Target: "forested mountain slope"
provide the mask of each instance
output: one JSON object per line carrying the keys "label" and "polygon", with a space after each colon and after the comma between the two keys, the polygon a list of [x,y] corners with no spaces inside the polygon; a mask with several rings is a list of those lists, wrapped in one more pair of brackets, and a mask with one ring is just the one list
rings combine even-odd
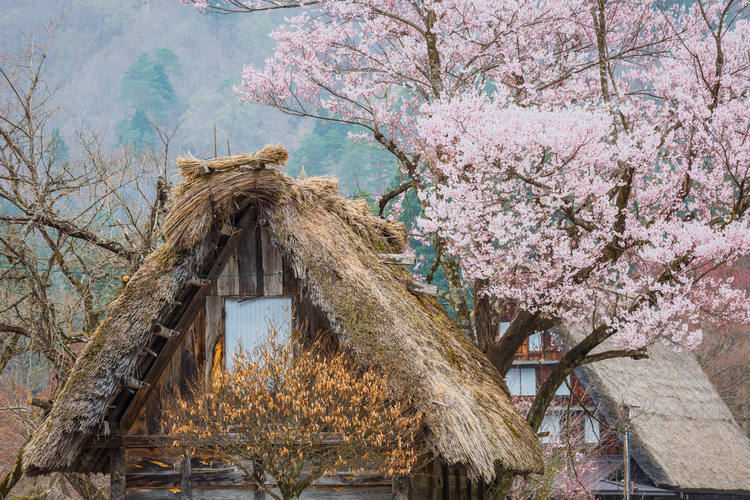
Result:
{"label": "forested mountain slope", "polygon": [[[270,54],[275,42],[268,34],[283,21],[283,12],[259,16],[225,16],[201,13],[170,0],[80,0],[69,2],[54,0],[32,0],[25,2],[0,0],[0,47],[4,52],[19,53],[32,41],[45,44],[47,29],[59,22],[51,44],[45,72],[46,84],[54,88],[54,102],[61,107],[54,124],[66,140],[79,130],[95,131],[110,148],[124,143],[141,147],[155,147],[160,144],[155,126],[170,134],[177,127],[170,149],[170,158],[188,151],[200,157],[214,156],[214,124],[218,154],[226,154],[228,141],[231,152],[254,151],[271,142],[283,143],[292,151],[291,168],[297,172],[304,164],[308,174],[328,174],[342,177],[342,192],[382,190],[392,177],[382,165],[391,159],[365,146],[358,146],[340,126],[328,133],[325,125],[284,115],[259,105],[238,102],[232,87],[239,82],[243,64],[260,63]],[[350,164],[344,173],[340,160]],[[305,146],[296,155],[300,142]]]}

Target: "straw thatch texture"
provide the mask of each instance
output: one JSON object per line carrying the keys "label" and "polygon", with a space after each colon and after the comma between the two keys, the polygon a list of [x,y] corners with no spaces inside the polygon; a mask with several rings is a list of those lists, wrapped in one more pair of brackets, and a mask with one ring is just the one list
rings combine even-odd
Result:
{"label": "straw thatch texture", "polygon": [[[649,359],[637,360],[626,358],[609,360],[585,366],[577,372],[587,389],[595,398],[604,402],[610,422],[616,421],[622,404],[635,405],[641,407],[632,410],[633,454],[638,464],[657,486],[688,490],[733,491],[750,492],[750,442],[736,424],[730,412],[693,356],[688,351],[678,351],[659,342],[649,348]],[[573,341],[584,336],[576,329],[568,329],[562,333]],[[605,344],[604,349],[613,347]]]}
{"label": "straw thatch texture", "polygon": [[274,169],[233,169],[198,177],[190,176],[176,189],[172,209],[163,226],[165,245],[152,254],[121,295],[108,306],[106,319],[75,365],[50,414],[29,445],[24,463],[27,474],[82,468],[76,460],[90,437],[101,432],[101,425],[119,382],[130,374],[138,352],[150,339],[152,324],[164,316],[169,301],[184,288],[184,277],[149,277],[152,269],[187,274],[206,267],[207,261],[215,257],[217,233],[222,222],[235,220],[252,205],[269,225],[273,243],[286,258],[307,295],[328,319],[334,333],[359,361],[384,367],[396,382],[395,391],[410,391],[424,414],[429,431],[428,440],[448,462],[465,464],[472,475],[492,479],[498,467],[523,473],[542,469],[540,442],[514,407],[500,375],[448,316],[434,297],[416,296],[406,290],[412,275],[404,268],[380,263],[378,253],[400,253],[407,245],[405,226],[372,216],[365,201],[349,201],[336,195],[336,180],[316,178],[295,180]]}
{"label": "straw thatch texture", "polygon": [[107,307],[106,316],[77,360],[66,383],[54,402],[51,412],[26,447],[24,462],[26,473],[31,475],[59,470],[76,470],[78,456],[85,442],[90,436],[101,432],[108,405],[122,381],[133,373],[139,352],[148,344],[152,334],[153,322],[168,309],[171,300],[187,279],[186,275],[194,274],[210,254],[210,245],[204,244],[196,247],[192,253],[179,260],[168,245],[163,245],[150,255],[122,292]]}
{"label": "straw thatch texture", "polygon": [[[303,203],[291,202],[280,204],[269,211],[268,218],[274,241],[289,260],[311,299],[324,313],[344,344],[353,350],[357,359],[384,367],[403,387],[413,389],[419,406],[425,414],[435,447],[449,463],[464,463],[472,474],[490,480],[498,464],[507,469],[522,471],[539,470],[541,449],[537,438],[513,406],[498,373],[448,316],[434,297],[417,296],[407,291],[407,283],[413,278],[405,268],[380,263],[376,253],[389,251],[388,247],[379,247],[378,242],[356,237],[358,232],[353,221],[381,224],[382,220],[374,217],[348,214],[349,222],[342,224],[342,216],[354,205],[336,196],[322,195]],[[366,203],[360,209],[366,211]]]}

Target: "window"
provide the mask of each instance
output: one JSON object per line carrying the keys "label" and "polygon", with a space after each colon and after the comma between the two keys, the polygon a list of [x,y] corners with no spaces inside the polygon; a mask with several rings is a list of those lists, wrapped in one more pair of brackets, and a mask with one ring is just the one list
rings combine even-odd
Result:
{"label": "window", "polygon": [[506,376],[506,382],[512,395],[519,395],[528,396],[536,394],[536,369],[533,367],[513,367],[508,372]]}
{"label": "window", "polygon": [[247,352],[252,352],[254,348],[268,338],[270,327],[274,327],[282,340],[288,338],[291,332],[292,306],[291,297],[264,297],[252,299],[225,299],[225,321],[226,363],[227,369],[231,369],[234,355],[239,351],[240,347]]}
{"label": "window", "polygon": [[542,335],[540,331],[529,336],[528,341],[529,351],[542,351]]}
{"label": "window", "polygon": [[597,444],[600,440],[600,432],[599,421],[592,418],[586,415],[584,422],[584,439],[585,443],[590,444]]}
{"label": "window", "polygon": [[509,327],[510,326],[510,322],[509,322],[504,321],[499,323],[498,338],[497,336],[498,341],[505,333]]}
{"label": "window", "polygon": [[569,374],[566,378],[567,384],[564,382],[560,384],[555,393],[556,396],[569,396],[570,394],[569,386],[571,383],[571,378]]}
{"label": "window", "polygon": [[557,438],[559,433],[560,425],[560,415],[545,415],[539,429],[539,433],[549,433],[548,435],[540,438],[542,443],[548,443]]}
{"label": "window", "polygon": [[520,375],[520,369],[513,366],[507,373],[505,379],[507,385],[509,390],[512,395],[520,395],[521,382]]}

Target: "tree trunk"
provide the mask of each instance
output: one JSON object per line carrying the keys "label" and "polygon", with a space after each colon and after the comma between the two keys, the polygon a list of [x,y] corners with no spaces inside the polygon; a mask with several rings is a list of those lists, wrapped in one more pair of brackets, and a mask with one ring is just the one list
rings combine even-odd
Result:
{"label": "tree trunk", "polygon": [[23,475],[22,470],[22,461],[25,444],[19,451],[17,455],[16,461],[13,467],[6,475],[0,483],[0,500],[8,498],[10,492]]}
{"label": "tree trunk", "polygon": [[491,360],[493,354],[497,349],[497,338],[499,331],[500,318],[495,309],[492,305],[490,297],[482,293],[483,288],[487,285],[487,280],[479,280],[475,283],[474,292],[474,300],[473,321],[476,334],[477,345],[484,354]]}
{"label": "tree trunk", "polygon": [[492,483],[487,486],[486,495],[486,500],[505,500],[507,497],[513,484],[515,476],[512,472],[501,472]]}
{"label": "tree trunk", "polygon": [[88,475],[79,473],[65,473],[63,475],[65,479],[78,494],[83,498],[87,500],[106,500],[106,497],[92,481]]}
{"label": "tree trunk", "polygon": [[392,500],[408,500],[409,496],[409,492],[410,482],[409,477],[405,475],[396,475],[394,474],[392,478]]}
{"label": "tree trunk", "polygon": [[446,252],[441,253],[441,264],[448,284],[449,292],[449,299],[454,311],[457,322],[466,336],[473,341],[474,337],[473,333],[471,329],[470,313],[465,293],[464,285],[461,280],[459,263],[456,258],[450,255]]}

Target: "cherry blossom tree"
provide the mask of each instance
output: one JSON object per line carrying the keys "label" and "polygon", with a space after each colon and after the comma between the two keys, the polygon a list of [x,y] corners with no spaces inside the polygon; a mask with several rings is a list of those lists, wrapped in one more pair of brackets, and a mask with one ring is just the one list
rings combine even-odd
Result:
{"label": "cherry blossom tree", "polygon": [[[460,324],[504,374],[510,367],[515,353],[531,333],[569,323],[587,331],[582,342],[567,346],[563,359],[539,389],[527,417],[531,427],[537,429],[557,387],[567,375],[583,364],[619,356],[644,357],[647,344],[660,340],[691,348],[702,341],[698,318],[717,324],[750,324],[749,294],[714,272],[750,252],[750,50],[749,2],[741,0],[679,2],[636,0],[305,0],[204,0],[191,2],[201,9],[228,12],[286,11],[286,23],[273,33],[278,47],[263,67],[246,66],[238,92],[240,99],[262,103],[290,114],[348,123],[361,128],[360,137],[391,152],[398,160],[404,184],[381,197],[381,210],[409,189],[417,193],[423,209],[421,229],[437,250],[433,269],[441,265],[449,284],[447,296]],[[502,309],[514,311],[511,324],[498,340],[498,322]],[[616,347],[594,350],[610,338]]]}

